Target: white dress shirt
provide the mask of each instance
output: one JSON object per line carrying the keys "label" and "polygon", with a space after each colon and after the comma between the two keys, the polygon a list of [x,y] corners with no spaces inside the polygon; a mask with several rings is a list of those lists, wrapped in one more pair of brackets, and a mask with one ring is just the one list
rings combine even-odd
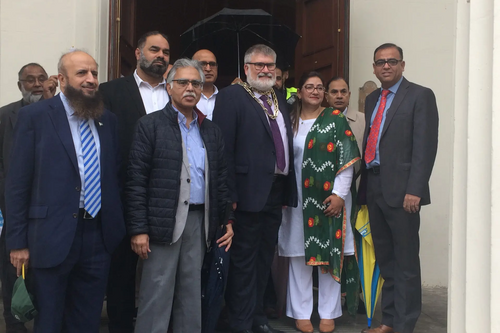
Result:
{"label": "white dress shirt", "polygon": [[[68,100],[62,92],[60,92],[61,100],[65,109],[72,137],[77,159],[79,172],[81,180],[81,184],[80,199],[79,208],[84,208],[85,187],[84,164],[82,149],[81,144],[82,146],[80,131],[80,126],[84,119],[78,117],[74,115],[74,110],[71,106]],[[93,135],[97,152],[98,161],[100,166],[100,142],[98,133],[95,125],[95,121],[89,121],[89,126]]]}
{"label": "white dress shirt", "polygon": [[206,97],[202,92],[199,102],[197,104],[197,108],[210,120],[212,120],[214,107],[215,106],[216,96],[218,93],[218,89],[214,84],[214,92],[210,97]]}
{"label": "white dress shirt", "polygon": [[149,114],[155,111],[162,110],[169,101],[169,97],[166,88],[166,83],[165,79],[155,87],[153,87],[147,82],[141,79],[138,75],[136,69],[133,74],[139,89],[142,100],[147,114]]}

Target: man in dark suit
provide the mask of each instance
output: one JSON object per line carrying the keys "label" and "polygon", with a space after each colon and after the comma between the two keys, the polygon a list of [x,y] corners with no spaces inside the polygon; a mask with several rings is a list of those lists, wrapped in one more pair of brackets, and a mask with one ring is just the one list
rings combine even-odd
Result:
{"label": "man in dark suit", "polygon": [[[142,116],[164,108],[169,100],[166,88],[166,83],[163,77],[169,63],[170,50],[167,36],[157,31],[153,31],[145,34],[139,38],[136,51],[137,67],[132,75],[101,84],[99,89],[103,96],[105,106],[118,117],[118,132],[121,152],[122,166],[120,172],[120,179],[121,187],[125,188],[126,176],[126,168],[128,164],[129,152],[136,123]],[[113,255],[110,272],[107,293],[107,309],[109,320],[109,327],[110,333],[133,333],[133,318],[135,314],[135,278],[137,262],[137,256],[132,250],[130,244],[130,238],[126,237]]]}
{"label": "man in dark suit", "polygon": [[0,108],[0,208],[4,218],[4,224],[0,239],[0,254],[2,294],[2,299],[4,307],[3,315],[5,320],[6,328],[6,333],[15,333],[28,332],[23,324],[16,320],[11,313],[11,302],[13,287],[17,277],[15,268],[10,263],[10,257],[7,252],[5,246],[5,239],[7,224],[5,206],[5,179],[9,166],[13,132],[14,127],[17,121],[18,112],[22,107],[36,102],[43,98],[47,99],[53,97],[58,84],[57,76],[51,76],[50,79],[42,66],[36,63],[30,63],[23,66],[18,73],[18,87],[22,95],[22,99]]}
{"label": "man in dark suit", "polygon": [[228,185],[237,221],[234,226],[234,236],[227,293],[228,308],[230,313],[230,325],[234,332],[274,333],[279,331],[269,326],[263,310],[263,297],[269,274],[282,215],[282,206],[297,206],[297,194],[293,158],[293,134],[289,115],[284,97],[273,89],[275,82],[276,54],[272,49],[264,45],[255,45],[246,51],[244,59],[247,83],[233,85],[220,91],[216,101],[213,121],[220,126],[225,139],[225,147],[228,166]]}
{"label": "man in dark suit", "polygon": [[116,117],[104,108],[98,89],[97,64],[91,56],[81,51],[73,51],[62,56],[58,65],[61,94],[53,98],[20,109],[14,135],[10,168],[6,185],[6,204],[9,227],[7,231],[7,248],[10,252],[11,262],[16,268],[19,276],[23,264],[30,266],[29,270],[32,274],[38,315],[35,319],[35,332],[98,332],[102,305],[105,293],[111,254],[125,236],[125,227],[121,205],[118,180],[119,158]]}
{"label": "man in dark suit", "polygon": [[362,184],[366,185],[366,199],[377,260],[385,282],[382,291],[382,326],[375,328],[362,330],[368,333],[412,333],[421,311],[421,280],[419,254],[419,232],[420,220],[419,213],[421,206],[430,203],[429,181],[436,156],[438,139],[438,114],[436,100],[432,90],[407,81],[402,75],[405,67],[402,49],[394,44],[387,43],[380,46],[374,52],[374,73],[381,82],[382,88],[375,91],[367,97],[365,106],[366,124],[363,145],[365,170],[363,176]]}

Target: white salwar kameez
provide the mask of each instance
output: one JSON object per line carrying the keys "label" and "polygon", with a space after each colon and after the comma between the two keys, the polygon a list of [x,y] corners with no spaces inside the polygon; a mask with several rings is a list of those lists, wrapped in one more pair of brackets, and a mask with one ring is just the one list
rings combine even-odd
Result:
{"label": "white salwar kameez", "polygon": [[[313,284],[312,273],[314,267],[306,265],[304,245],[304,227],[302,203],[302,166],[306,137],[316,119],[303,120],[299,119],[298,131],[293,140],[294,156],[294,163],[296,175],[298,194],[298,206],[294,208],[290,207],[284,209],[282,222],[279,232],[278,250],[280,256],[290,257],[289,274],[289,281],[287,289],[287,316],[297,319],[310,319],[313,309]],[[341,285],[335,281],[329,273],[323,274],[319,273],[318,291],[319,295],[318,304],[318,311],[321,319],[334,319],[342,316],[341,303]],[[352,201],[350,190],[353,174],[352,165],[335,176],[333,192],[345,200],[346,218],[347,223],[346,230],[346,237],[344,245],[344,255],[354,255],[354,239],[350,221]]]}

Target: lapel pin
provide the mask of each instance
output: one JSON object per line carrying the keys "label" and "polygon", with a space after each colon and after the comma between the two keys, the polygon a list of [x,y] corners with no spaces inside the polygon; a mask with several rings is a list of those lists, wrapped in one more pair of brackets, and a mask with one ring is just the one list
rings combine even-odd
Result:
{"label": "lapel pin", "polygon": [[103,126],[103,123],[101,122],[99,122],[99,126]]}

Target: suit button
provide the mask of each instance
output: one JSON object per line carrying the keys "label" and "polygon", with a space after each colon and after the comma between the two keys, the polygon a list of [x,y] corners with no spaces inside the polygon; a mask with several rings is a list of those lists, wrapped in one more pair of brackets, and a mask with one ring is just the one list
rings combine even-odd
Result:
{"label": "suit button", "polygon": [[186,200],[185,202],[184,200],[184,204],[187,205],[190,203]]}
{"label": "suit button", "polygon": [[73,218],[77,218],[77,214],[75,213],[73,213]]}
{"label": "suit button", "polygon": [[76,191],[80,191],[80,187],[78,186],[76,187],[75,188]]}
{"label": "suit button", "polygon": [[190,183],[190,179],[188,177],[187,182]]}

